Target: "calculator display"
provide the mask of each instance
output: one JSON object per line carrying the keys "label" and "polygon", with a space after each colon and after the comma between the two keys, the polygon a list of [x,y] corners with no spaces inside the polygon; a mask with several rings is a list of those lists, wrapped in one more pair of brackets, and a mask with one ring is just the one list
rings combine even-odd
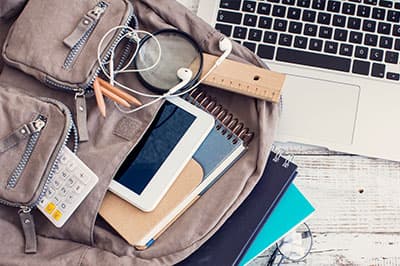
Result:
{"label": "calculator display", "polygon": [[163,163],[168,157],[180,140],[195,121],[196,117],[175,105],[168,102],[166,102],[161,108],[152,124],[150,128],[140,142],[131,153],[120,168],[114,180],[133,191],[139,195],[143,192]]}

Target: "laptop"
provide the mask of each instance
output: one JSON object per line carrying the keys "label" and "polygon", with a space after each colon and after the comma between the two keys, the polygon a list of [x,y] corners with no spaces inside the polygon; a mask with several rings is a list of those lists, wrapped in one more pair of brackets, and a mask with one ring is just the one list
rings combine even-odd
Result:
{"label": "laptop", "polygon": [[302,143],[326,147],[332,150],[361,155],[400,161],[400,66],[399,62],[400,44],[400,1],[356,0],[349,1],[317,0],[279,0],[257,1],[231,0],[200,0],[198,15],[224,34],[253,51],[262,58],[271,69],[288,74],[283,91],[283,109],[277,137],[277,141]]}

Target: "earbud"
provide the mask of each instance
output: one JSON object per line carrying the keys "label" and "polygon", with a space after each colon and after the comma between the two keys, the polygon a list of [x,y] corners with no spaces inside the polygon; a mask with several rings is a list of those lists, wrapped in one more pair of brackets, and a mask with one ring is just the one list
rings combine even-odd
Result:
{"label": "earbud", "polygon": [[233,47],[232,45],[232,41],[228,38],[226,37],[224,37],[220,39],[219,44],[219,48],[223,53],[220,58],[216,61],[216,65],[218,66],[219,65],[229,56],[232,51]]}
{"label": "earbud", "polygon": [[179,68],[177,72],[177,76],[180,80],[181,78],[181,82],[169,90],[166,94],[167,96],[170,95],[171,95],[178,91],[188,84],[192,78],[193,74],[193,73],[190,69],[186,68]]}

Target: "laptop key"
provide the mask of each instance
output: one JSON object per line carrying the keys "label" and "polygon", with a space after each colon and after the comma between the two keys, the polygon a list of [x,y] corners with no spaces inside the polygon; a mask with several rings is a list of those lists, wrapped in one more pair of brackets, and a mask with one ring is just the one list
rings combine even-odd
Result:
{"label": "laptop key", "polygon": [[300,34],[302,30],[302,25],[303,27],[302,23],[297,22],[293,22],[293,21],[289,23],[289,32],[291,33]]}
{"label": "laptop key", "polygon": [[352,43],[361,44],[362,42],[362,40],[363,34],[360,32],[351,31],[350,33],[349,40]]}
{"label": "laptop key", "polygon": [[243,42],[243,46],[247,47],[247,48],[253,52],[257,51],[256,50],[256,43],[248,42]]}
{"label": "laptop key", "polygon": [[247,26],[251,26],[252,27],[256,26],[257,20],[257,16],[253,15],[246,14],[244,18],[243,24]]}
{"label": "laptop key", "polygon": [[400,51],[400,39],[396,39],[395,44],[395,45],[394,49]]}
{"label": "laptop key", "polygon": [[304,31],[304,35],[311,36],[316,36],[317,32],[317,28],[319,28],[315,25],[309,24],[305,24]]}
{"label": "laptop key", "polygon": [[373,5],[377,5],[378,1],[376,0],[364,0],[365,5],[366,4]]}
{"label": "laptop key", "polygon": [[265,43],[276,44],[277,40],[277,33],[268,31],[265,31],[263,40]]}
{"label": "laptop key", "polygon": [[304,49],[306,49],[308,41],[309,40],[305,37],[300,36],[296,36],[294,40],[294,47]]}
{"label": "laptop key", "polygon": [[400,25],[394,25],[393,30],[393,35],[396,36],[400,36]]}
{"label": "laptop key", "polygon": [[353,64],[352,73],[364,75],[369,75],[370,69],[370,63],[365,61],[355,60],[354,60]]}
{"label": "laptop key", "polygon": [[240,24],[242,20],[242,14],[240,13],[233,12],[221,10],[219,10],[217,18],[218,21],[233,24]]}
{"label": "laptop key", "polygon": [[340,1],[335,1],[331,0],[327,2],[329,3],[328,4],[327,11],[334,12],[338,13],[339,11],[340,13],[341,3]]}
{"label": "laptop key", "polygon": [[316,18],[316,13],[315,11],[305,10],[304,10],[302,18],[303,21],[310,22],[314,22]]}
{"label": "laptop key", "polygon": [[292,42],[292,37],[293,39],[292,35],[284,34],[280,34],[279,41],[279,45],[287,46],[291,46]]}
{"label": "laptop key", "polygon": [[400,2],[395,3],[395,7],[394,5],[395,9],[396,9],[400,10]]}
{"label": "laptop key", "polygon": [[325,43],[324,52],[335,54],[336,54],[338,50],[338,43],[336,42],[328,41]]}
{"label": "laptop key", "polygon": [[294,5],[295,4],[295,0],[282,0],[282,4],[290,5]]}
{"label": "laptop key", "polygon": [[274,30],[281,31],[286,31],[287,27],[287,22],[286,20],[276,19],[275,18],[274,26]]}
{"label": "laptop key", "polygon": [[254,29],[250,29],[248,39],[252,41],[261,41],[262,37],[262,31],[260,30]]}
{"label": "laptop key", "polygon": [[347,30],[337,29],[336,28],[334,35],[334,39],[340,41],[345,41],[347,40],[348,32]]}
{"label": "laptop key", "polygon": [[349,56],[351,57],[353,53],[353,46],[348,44],[342,44],[341,43],[340,48],[339,54],[345,56]]}
{"label": "laptop key", "polygon": [[272,46],[260,44],[258,47],[257,54],[259,56],[264,59],[272,59],[274,58],[275,48],[276,47]]}
{"label": "laptop key", "polygon": [[365,47],[357,46],[355,50],[355,57],[359,58],[366,59],[368,55],[369,48]]}
{"label": "laptop key", "polygon": [[242,11],[249,12],[255,12],[256,6],[256,1],[245,1],[243,2]]}
{"label": "laptop key", "polygon": [[319,39],[310,39],[309,49],[315,51],[322,51],[322,49],[323,41]]}
{"label": "laptop key", "polygon": [[379,47],[383,48],[392,49],[393,45],[393,38],[389,37],[382,36],[380,39]]}
{"label": "laptop key", "polygon": [[333,20],[333,25],[336,26],[341,27],[345,27],[346,21],[346,17],[341,15],[334,15]]}
{"label": "laptop key", "polygon": [[400,21],[400,11],[396,11],[390,10],[387,15],[387,20],[392,22],[399,23]]}
{"label": "laptop key", "polygon": [[384,20],[385,18],[386,10],[381,8],[373,8],[372,14],[372,18],[380,20]]}
{"label": "laptop key", "polygon": [[366,33],[364,40],[364,44],[370,46],[377,46],[378,37],[377,35],[367,34]]}
{"label": "laptop key", "polygon": [[357,16],[365,17],[368,18],[370,16],[371,8],[372,7],[361,5],[359,5],[357,9]]}
{"label": "laptop key", "polygon": [[310,5],[311,1],[309,0],[297,0],[297,6],[302,7],[306,7],[306,8],[310,7]]}
{"label": "laptop key", "polygon": [[386,63],[394,64],[398,64],[399,62],[399,54],[398,52],[386,51],[385,60]]}
{"label": "laptop key", "polygon": [[281,17],[281,18],[285,17],[286,10],[286,6],[274,5],[272,13],[272,16],[277,17]]}
{"label": "laptop key", "polygon": [[247,28],[243,27],[236,26],[234,29],[233,36],[235,38],[242,39],[246,39],[247,33]]}
{"label": "laptop key", "polygon": [[387,79],[398,81],[400,80],[400,74],[391,72],[388,72],[386,78],[387,76]]}
{"label": "laptop key", "polygon": [[385,70],[386,66],[383,64],[375,63],[374,62],[372,66],[372,70],[371,74],[373,77],[384,78],[385,76]]}
{"label": "laptop key", "polygon": [[371,49],[370,54],[370,55],[369,59],[375,61],[382,61],[383,59],[383,54],[384,54],[383,50],[377,49]]}
{"label": "laptop key", "polygon": [[371,32],[375,32],[376,26],[376,21],[370,20],[364,20],[363,25],[363,31]]}
{"label": "laptop key", "polygon": [[379,22],[378,27],[378,33],[385,34],[389,35],[391,31],[391,24],[383,22]]}
{"label": "laptop key", "polygon": [[329,25],[331,20],[331,15],[328,13],[320,12],[318,15],[318,20],[317,20],[319,24],[322,24]]}
{"label": "laptop key", "polygon": [[344,3],[342,9],[342,13],[345,14],[349,15],[353,15],[355,14],[356,6],[355,4],[349,3]]}
{"label": "laptop key", "polygon": [[240,10],[241,2],[241,0],[233,0],[235,1],[229,0],[221,0],[220,4],[220,8],[230,9],[235,10]]}
{"label": "laptop key", "polygon": [[301,9],[297,8],[290,7],[288,10],[288,12],[287,17],[291,19],[300,19],[301,11]]}
{"label": "laptop key", "polygon": [[324,10],[326,5],[326,1],[324,0],[313,0],[312,7],[313,9]]}
{"label": "laptop key", "polygon": [[[271,10],[271,4],[267,3],[260,3],[258,4],[257,13],[264,15],[269,15]],[[230,1],[232,0],[227,0]]]}
{"label": "laptop key", "polygon": [[227,35],[225,36],[231,37],[232,32],[232,28],[234,28],[230,25],[228,25],[217,23],[216,22],[215,28],[223,34]]}
{"label": "laptop key", "polygon": [[261,16],[259,20],[258,27],[265,29],[271,29],[272,25],[272,18],[268,17]]}
{"label": "laptop key", "polygon": [[353,29],[359,30],[361,27],[361,19],[357,18],[350,17],[348,21],[347,26],[348,28]]}
{"label": "laptop key", "polygon": [[279,47],[277,51],[276,59],[277,61],[290,63],[303,65],[340,71],[345,72],[350,72],[351,61],[350,59],[329,55],[315,53],[304,51],[295,50],[288,48]]}
{"label": "laptop key", "polygon": [[319,32],[319,37],[322,38],[327,39],[331,39],[332,37],[332,35],[333,29],[330,27],[321,26]]}

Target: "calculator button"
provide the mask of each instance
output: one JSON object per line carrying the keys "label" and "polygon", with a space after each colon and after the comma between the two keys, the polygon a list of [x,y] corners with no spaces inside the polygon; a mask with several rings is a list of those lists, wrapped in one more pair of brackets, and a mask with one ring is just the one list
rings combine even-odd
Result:
{"label": "calculator button", "polygon": [[54,185],[56,189],[60,188],[63,182],[63,180],[58,177],[55,179],[54,178],[53,185]]}
{"label": "calculator button", "polygon": [[66,185],[70,187],[71,187],[76,183],[76,179],[73,175],[71,178],[70,176],[66,182]]}
{"label": "calculator button", "polygon": [[43,208],[47,205],[47,201],[48,202],[46,198],[42,198],[38,203],[38,207],[39,206]]}
{"label": "calculator button", "polygon": [[68,206],[67,204],[63,202],[63,203],[60,204],[59,208],[64,211],[66,211],[66,210]]}
{"label": "calculator button", "polygon": [[85,184],[85,185],[89,183],[89,180],[88,176],[81,172],[81,173],[78,174],[79,179]]}
{"label": "calculator button", "polygon": [[61,197],[58,195],[57,195],[53,198],[52,202],[53,200],[54,204],[59,205],[59,204],[61,201]]}
{"label": "calculator button", "polygon": [[60,158],[60,163],[63,164],[67,164],[68,159],[65,155]]}
{"label": "calculator button", "polygon": [[79,183],[74,186],[74,191],[78,194],[82,193],[82,192],[84,188],[85,187],[81,184]]}
{"label": "calculator button", "polygon": [[47,198],[51,199],[55,194],[56,192],[54,188],[53,187],[49,187],[46,193]]}
{"label": "calculator button", "polygon": [[67,195],[68,191],[69,190],[65,187],[63,187],[58,191],[60,192],[60,196],[65,197]]}
{"label": "calculator button", "polygon": [[59,176],[64,180],[66,180],[69,175],[64,169],[64,172],[63,170]]}
{"label": "calculator button", "polygon": [[52,217],[57,221],[59,221],[62,217],[63,215],[61,211],[57,210],[53,213]]}
{"label": "calculator button", "polygon": [[74,203],[75,199],[76,201],[77,195],[73,193],[70,193],[66,198],[66,202],[70,204]]}
{"label": "calculator button", "polygon": [[56,205],[54,203],[50,202],[45,208],[45,211],[49,214],[50,214],[56,209]]}
{"label": "calculator button", "polygon": [[67,164],[66,168],[71,172],[75,170],[76,166],[75,162],[71,160],[67,163]]}

